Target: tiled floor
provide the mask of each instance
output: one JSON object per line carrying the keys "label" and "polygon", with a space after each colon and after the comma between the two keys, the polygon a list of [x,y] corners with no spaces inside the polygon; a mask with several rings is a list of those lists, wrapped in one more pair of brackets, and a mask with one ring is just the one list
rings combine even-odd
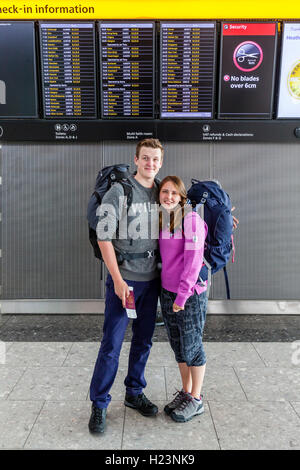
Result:
{"label": "tiled floor", "polygon": [[159,406],[159,414],[153,418],[146,418],[123,405],[124,389],[129,343],[125,342],[121,353],[119,371],[111,393],[113,398],[108,410],[106,432],[99,436],[90,435],[87,426],[90,414],[89,385],[99,345],[95,342],[7,342],[0,362],[0,449],[104,449],[108,450],[159,449],[190,449],[300,449],[300,342],[206,342],[205,347],[208,361],[203,393],[206,413],[185,424],[174,423],[163,411],[163,407],[180,385],[178,370],[168,343],[154,342],[145,373],[148,385],[145,391],[148,397]]}

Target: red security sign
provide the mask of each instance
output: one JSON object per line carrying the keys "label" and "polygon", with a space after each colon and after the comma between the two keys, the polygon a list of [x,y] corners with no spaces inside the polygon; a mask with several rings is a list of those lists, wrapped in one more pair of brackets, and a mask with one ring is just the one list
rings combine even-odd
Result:
{"label": "red security sign", "polygon": [[276,23],[223,23],[222,32],[223,36],[265,36],[274,36],[276,33]]}

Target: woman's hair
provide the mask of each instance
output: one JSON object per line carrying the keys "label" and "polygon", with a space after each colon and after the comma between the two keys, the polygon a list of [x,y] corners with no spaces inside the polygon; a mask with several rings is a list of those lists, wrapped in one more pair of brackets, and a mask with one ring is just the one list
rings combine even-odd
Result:
{"label": "woman's hair", "polygon": [[[165,183],[169,182],[173,183],[177,190],[180,196],[179,206],[170,212],[170,232],[173,233],[175,229],[182,226],[182,220],[184,216],[184,207],[186,203],[187,199],[187,194],[185,186],[182,180],[178,176],[169,175],[162,180],[159,186],[159,195]],[[165,227],[166,223],[166,218],[161,210],[159,213],[159,226],[160,230]]]}

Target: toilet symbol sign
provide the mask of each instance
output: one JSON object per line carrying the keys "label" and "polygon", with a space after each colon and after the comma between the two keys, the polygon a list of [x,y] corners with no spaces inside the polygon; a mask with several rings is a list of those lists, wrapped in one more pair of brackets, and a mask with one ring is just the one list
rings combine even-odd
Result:
{"label": "toilet symbol sign", "polygon": [[76,140],[79,138],[76,134],[77,128],[78,130],[78,125],[74,123],[57,123],[54,125],[55,133],[55,137],[56,139],[67,140]]}

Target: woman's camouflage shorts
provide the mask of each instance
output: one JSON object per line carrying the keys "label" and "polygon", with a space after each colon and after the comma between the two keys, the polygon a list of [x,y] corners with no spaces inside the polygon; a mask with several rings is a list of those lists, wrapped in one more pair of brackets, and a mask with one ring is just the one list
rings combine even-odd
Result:
{"label": "woman's camouflage shorts", "polygon": [[186,301],[184,310],[174,313],[173,310],[173,304],[177,294],[166,290],[162,287],[161,292],[161,308],[170,344],[174,352],[177,363],[185,363],[189,366],[203,366],[206,362],[206,357],[202,342],[203,331],[205,323],[208,299],[205,292],[198,294],[196,292]]}

